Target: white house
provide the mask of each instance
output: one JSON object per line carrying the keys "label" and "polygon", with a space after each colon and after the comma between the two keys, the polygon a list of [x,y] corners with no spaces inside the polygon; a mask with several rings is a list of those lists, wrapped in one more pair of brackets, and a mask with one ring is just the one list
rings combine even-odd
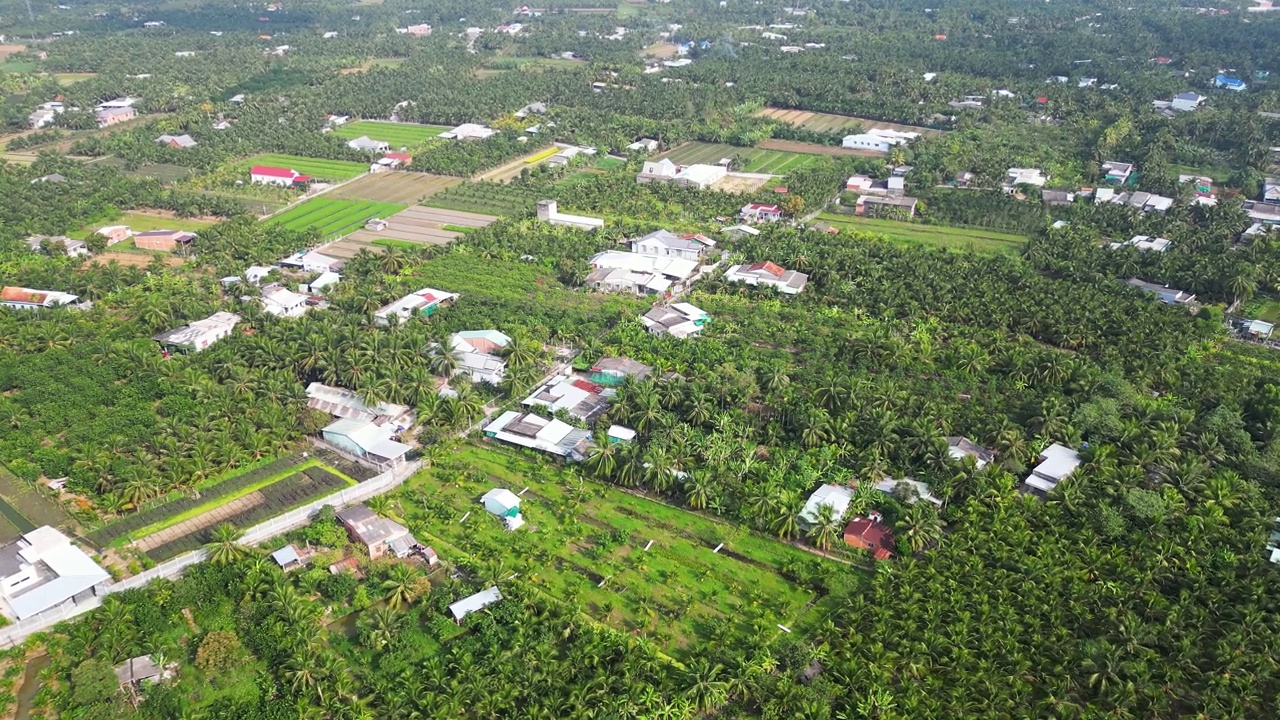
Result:
{"label": "white house", "polygon": [[356,392],[344,388],[331,386],[318,382],[311,382],[305,390],[308,398],[307,407],[327,413],[337,418],[348,418],[372,421],[384,421],[400,429],[411,427],[416,419],[416,413],[411,407],[385,402],[374,405],[367,404]]}
{"label": "white house", "polygon": [[913,497],[906,502],[913,505],[920,500],[924,500],[940,508],[943,504],[943,500],[932,493],[927,483],[910,478],[895,479],[887,477],[876,483],[876,489],[891,496],[900,485],[909,486],[913,491]]}
{"label": "white house", "polygon": [[449,605],[449,610],[456,622],[460,622],[468,614],[478,611],[503,599],[497,586],[492,586],[487,589]]}
{"label": "white house", "polygon": [[83,257],[91,254],[85,241],[72,239],[65,236],[50,236],[36,235],[27,238],[26,243],[31,252],[41,252],[46,244],[46,242],[52,253],[64,255],[68,257]]}
{"label": "white house", "polygon": [[308,296],[293,292],[279,285],[269,285],[262,288],[260,299],[264,312],[277,317],[299,317],[305,314],[309,308],[307,304]]}
{"label": "white house", "polygon": [[1263,185],[1262,202],[1270,204],[1280,204],[1280,179],[1274,178],[1265,178]]}
{"label": "white house", "polygon": [[530,407],[544,407],[552,413],[564,411],[574,418],[585,421],[592,420],[607,408],[609,401],[604,395],[605,387],[573,375],[557,375],[522,401],[523,405]]}
{"label": "white house", "polygon": [[783,211],[780,206],[772,204],[754,203],[749,203],[741,208],[739,215],[743,220],[754,222],[777,222],[782,219]]}
{"label": "white house", "polygon": [[470,123],[465,123],[447,131],[439,134],[439,137],[446,139],[468,140],[479,139],[485,139],[491,137],[497,133],[497,131],[480,124]]}
{"label": "white house", "polygon": [[218,312],[208,317],[157,335],[152,338],[167,352],[178,352],[182,353],[199,352],[231,334],[235,326],[242,319],[239,315],[227,312]]}
{"label": "white house", "polygon": [[1037,187],[1043,187],[1049,178],[1043,174],[1042,170],[1035,168],[1018,168],[1014,167],[1007,170],[1006,178],[1008,187],[1013,188],[1019,185],[1029,185]]}
{"label": "white house", "polygon": [[1035,467],[1030,475],[1024,480],[1024,484],[1036,490],[1046,493],[1053,490],[1056,485],[1071,474],[1082,462],[1078,453],[1070,448],[1054,443],[1042,451],[1039,456],[1040,463]]}
{"label": "white house", "polygon": [[825,505],[830,506],[833,511],[832,517],[836,522],[840,522],[847,512],[852,500],[853,494],[849,487],[831,484],[823,484],[809,498],[799,514],[800,522],[807,527],[811,527],[819,523],[819,507]]}
{"label": "white house", "polygon": [[416,316],[428,317],[433,314],[439,307],[448,305],[456,299],[459,295],[431,288],[424,288],[407,295],[380,309],[374,314],[376,321],[383,324],[387,324],[393,315],[403,321]]}
{"label": "white house", "polygon": [[888,153],[892,148],[898,145],[906,144],[920,137],[920,133],[899,131],[883,128],[874,128],[866,132],[845,136],[842,141],[842,147],[869,150]]}
{"label": "white house", "polygon": [[1184,92],[1174,96],[1170,104],[1171,108],[1176,111],[1183,112],[1193,111],[1199,108],[1201,104],[1207,98],[1194,92]]}
{"label": "white house", "polygon": [[487,437],[515,445],[578,461],[584,460],[591,447],[589,431],[576,428],[558,420],[545,418],[536,414],[507,411],[486,426],[483,431]]}
{"label": "white house", "polygon": [[726,282],[740,282],[750,285],[765,285],[774,287],[778,292],[785,294],[797,294],[803,291],[808,279],[808,275],[792,270],[787,270],[774,263],[766,261],[748,265],[744,264],[731,266],[726,272],[724,278]]}
{"label": "white house", "polygon": [[411,447],[394,439],[401,429],[393,423],[364,420],[355,418],[342,418],[325,427],[321,432],[323,440],[343,451],[380,468],[392,467],[403,463]]}
{"label": "white house", "polygon": [[678,236],[664,229],[652,232],[631,240],[632,253],[660,257],[674,257],[697,262],[701,260],[705,252],[715,245],[714,241],[700,235]]}
{"label": "white house", "polygon": [[390,146],[388,142],[374,140],[366,136],[361,136],[345,143],[349,148],[361,151],[379,153],[384,153],[390,150]]}
{"label": "white house", "polygon": [[958,436],[948,436],[947,440],[949,457],[961,462],[967,458],[972,458],[977,469],[983,468],[994,458],[994,454],[988,449],[978,445],[966,437]]}
{"label": "white house", "polygon": [[644,162],[641,172],[637,175],[637,182],[642,184],[657,181],[662,182],[674,180],[679,173],[679,167],[669,159],[664,158],[656,162],[650,161]]}
{"label": "white house", "polygon": [[639,318],[650,334],[657,336],[669,335],[678,339],[685,339],[700,332],[704,325],[710,321],[710,316],[704,311],[689,303],[680,302],[653,308]]}
{"label": "white house", "polygon": [[657,139],[642,138],[627,146],[626,150],[633,151],[653,152],[658,149],[659,143]]}
{"label": "white house", "polygon": [[597,254],[589,261],[593,269],[584,282],[588,285],[604,292],[632,292],[638,295],[667,293],[671,289],[679,290],[687,280],[693,276],[699,262],[676,257],[663,257],[616,251],[606,251]]}
{"label": "white house", "polygon": [[0,289],[0,306],[16,309],[32,310],[52,308],[76,303],[79,296],[63,292],[47,290],[35,290],[27,288],[7,286]]}
{"label": "white house", "polygon": [[19,539],[0,548],[0,608],[11,620],[22,620],[63,605],[83,603],[102,592],[110,583],[110,575],[59,531],[44,525],[22,535]]}
{"label": "white house", "polygon": [[311,179],[307,176],[299,173],[295,170],[288,168],[255,165],[251,168],[250,177],[251,183],[275,185],[283,187],[290,187],[294,185],[306,183]]}
{"label": "white house", "polygon": [[455,332],[450,338],[452,351],[458,360],[458,366],[453,375],[468,374],[473,382],[484,382],[497,385],[501,382],[505,374],[505,360],[496,354],[507,348],[512,339],[503,333],[493,329],[488,330]]}
{"label": "white house", "polygon": [[509,490],[502,488],[493,488],[482,496],[481,501],[487,512],[501,519],[508,530],[516,530],[525,523],[520,510],[520,498]]}
{"label": "white house", "polygon": [[719,165],[693,164],[682,169],[673,179],[676,184],[686,187],[701,189],[706,189],[727,176],[728,170],[725,166]]}
{"label": "white house", "polygon": [[1171,244],[1170,240],[1163,238],[1153,238],[1143,235],[1138,235],[1125,242],[1114,242],[1110,244],[1111,249],[1118,249],[1124,247],[1134,247],[1143,252],[1153,251],[1158,252],[1165,252]]}

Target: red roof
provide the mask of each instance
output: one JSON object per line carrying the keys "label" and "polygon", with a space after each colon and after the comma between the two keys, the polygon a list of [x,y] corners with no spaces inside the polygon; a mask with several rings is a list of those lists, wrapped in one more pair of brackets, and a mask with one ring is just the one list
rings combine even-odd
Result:
{"label": "red roof", "polygon": [[392,152],[384,153],[384,158],[400,161],[402,163],[407,164],[412,160],[412,156],[408,153]]}
{"label": "red roof", "polygon": [[1041,96],[1036,98],[1036,102],[1040,104],[1047,104],[1048,100],[1048,98],[1044,96]]}
{"label": "red roof", "polygon": [[844,536],[847,543],[867,549],[872,550],[877,559],[885,559],[891,556],[891,548],[894,542],[891,528],[875,519],[859,516],[850,520],[844,531]]}
{"label": "red roof", "polygon": [[308,176],[302,175],[291,169],[278,167],[254,165],[251,169],[251,175],[256,176],[272,177],[290,179],[296,182],[305,182],[310,179]]}
{"label": "red roof", "polygon": [[947,40],[947,36],[944,34],[937,34],[934,36],[936,41],[937,40],[943,41]]}
{"label": "red roof", "polygon": [[748,204],[748,209],[754,212],[777,213],[781,213],[781,208],[776,205],[754,203]]}
{"label": "red roof", "polygon": [[600,385],[584,379],[579,378],[572,381],[572,385],[577,388],[598,395],[604,391],[604,387]]}
{"label": "red roof", "polygon": [[19,302],[37,304],[43,304],[47,297],[47,293],[41,292],[34,292],[25,288],[15,287],[4,287],[0,292],[0,301],[13,302]]}
{"label": "red roof", "polygon": [[789,194],[789,189],[785,186],[779,186],[774,188],[774,192],[778,194]]}
{"label": "red roof", "polygon": [[781,277],[786,272],[784,268],[770,261],[766,261],[751,265],[746,269],[750,272],[755,272],[764,271],[777,277]]}

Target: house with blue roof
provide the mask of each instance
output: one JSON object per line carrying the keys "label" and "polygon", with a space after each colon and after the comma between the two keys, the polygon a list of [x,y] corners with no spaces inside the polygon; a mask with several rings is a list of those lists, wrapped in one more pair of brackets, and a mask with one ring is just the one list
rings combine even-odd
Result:
{"label": "house with blue roof", "polygon": [[1214,88],[1221,88],[1236,91],[1243,91],[1248,87],[1244,80],[1219,73],[1221,74],[1216,75],[1213,81]]}

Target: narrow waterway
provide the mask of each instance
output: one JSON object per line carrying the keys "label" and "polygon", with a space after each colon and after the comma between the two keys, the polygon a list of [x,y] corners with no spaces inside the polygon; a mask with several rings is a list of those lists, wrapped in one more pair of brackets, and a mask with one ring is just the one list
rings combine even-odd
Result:
{"label": "narrow waterway", "polygon": [[46,653],[31,659],[28,663],[23,674],[22,684],[17,694],[15,720],[28,720],[33,706],[34,699],[41,686],[40,673],[51,664],[51,659]]}

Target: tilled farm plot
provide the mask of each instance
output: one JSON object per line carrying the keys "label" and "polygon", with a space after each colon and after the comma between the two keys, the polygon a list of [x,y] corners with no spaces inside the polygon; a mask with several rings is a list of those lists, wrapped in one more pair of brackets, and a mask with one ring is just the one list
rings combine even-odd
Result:
{"label": "tilled farm plot", "polygon": [[433,195],[461,182],[460,178],[405,171],[386,171],[371,174],[348,184],[331,193],[331,197],[367,200],[408,205],[415,204]]}
{"label": "tilled farm plot", "polygon": [[379,240],[390,240],[425,245],[443,245],[460,236],[461,232],[445,229],[445,225],[469,228],[485,227],[499,218],[493,216],[467,212],[418,206],[409,208],[387,218],[388,227],[380,231],[362,230],[351,234],[345,241],[366,244],[372,244]]}

